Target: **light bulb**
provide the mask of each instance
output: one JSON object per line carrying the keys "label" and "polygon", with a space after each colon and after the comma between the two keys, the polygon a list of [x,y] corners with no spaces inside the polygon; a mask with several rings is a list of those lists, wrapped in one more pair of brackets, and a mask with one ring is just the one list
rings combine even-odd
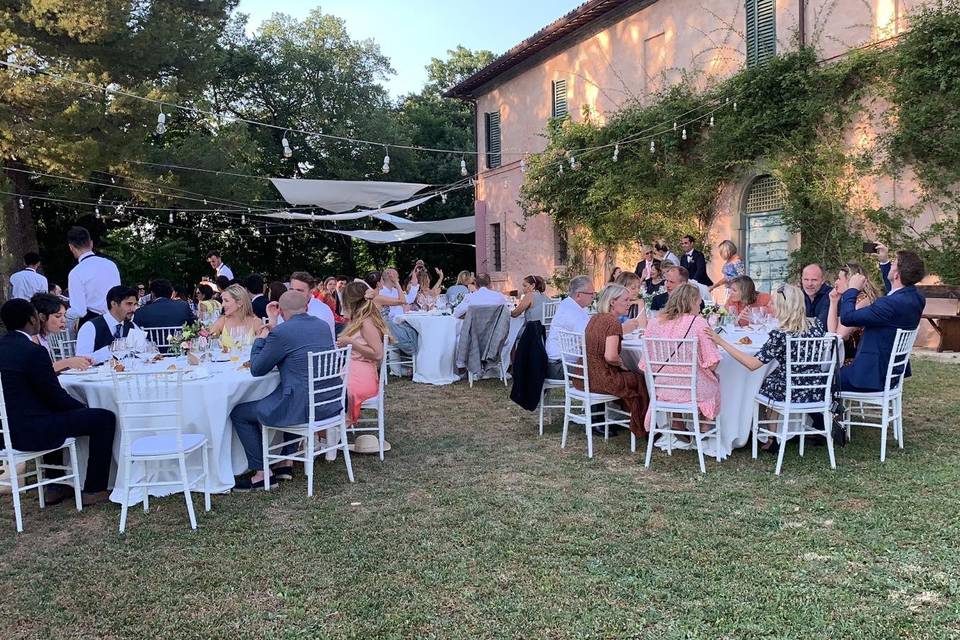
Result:
{"label": "light bulb", "polygon": [[736,101],[734,101],[733,104],[733,110],[736,112],[738,110],[738,106]]}
{"label": "light bulb", "polygon": [[561,162],[559,166],[558,173],[558,175],[562,175],[563,173],[563,163]]}
{"label": "light bulb", "polygon": [[570,166],[572,170],[576,170],[577,168],[577,163],[574,156],[570,154],[569,160]]}
{"label": "light bulb", "polygon": [[173,224],[174,220],[174,216],[172,212],[169,215],[168,220],[170,224]]}
{"label": "light bulb", "polygon": [[442,193],[440,197],[443,204],[446,204],[447,200],[447,196],[446,193]]}
{"label": "light bulb", "polygon": [[382,171],[384,174],[388,174],[390,170],[390,158],[388,152],[385,147],[385,155],[383,159]]}
{"label": "light bulb", "polygon": [[710,127],[714,127],[715,125],[715,121],[714,116],[711,116],[709,121],[709,125]]}
{"label": "light bulb", "polygon": [[521,173],[525,173],[526,171],[526,164],[525,159],[522,158],[520,161],[520,167]]}
{"label": "light bulb", "polygon": [[18,204],[20,209],[24,209],[25,206],[24,202],[22,198],[18,198]]}
{"label": "light bulb", "polygon": [[682,140],[687,140],[687,132],[685,127],[684,126],[681,136]]}
{"label": "light bulb", "polygon": [[619,143],[616,143],[615,145],[613,154],[612,159],[615,162],[617,162],[619,157]]}
{"label": "light bulb", "polygon": [[652,140],[650,142],[650,153],[654,153],[656,149],[655,142],[656,141]]}
{"label": "light bulb", "polygon": [[677,122],[674,122],[673,125],[673,130],[676,131],[678,127]]}
{"label": "light bulb", "polygon": [[161,110],[157,119],[156,133],[159,135],[163,135],[167,129],[166,124],[166,117],[165,113]]}
{"label": "light bulb", "polygon": [[246,224],[246,218],[244,214],[242,214],[241,217],[241,224],[244,225]]}
{"label": "light bulb", "polygon": [[466,176],[468,175],[468,171],[466,163],[464,158],[462,157],[461,156],[460,165],[460,172],[462,176]]}
{"label": "light bulb", "polygon": [[283,150],[283,155],[286,159],[292,157],[293,153],[287,138],[283,137],[281,142]]}
{"label": "light bulb", "polygon": [[99,220],[101,216],[100,212],[99,207],[95,207],[95,217]]}
{"label": "light bulb", "polygon": [[115,178],[113,177],[110,178],[111,184],[116,184]]}

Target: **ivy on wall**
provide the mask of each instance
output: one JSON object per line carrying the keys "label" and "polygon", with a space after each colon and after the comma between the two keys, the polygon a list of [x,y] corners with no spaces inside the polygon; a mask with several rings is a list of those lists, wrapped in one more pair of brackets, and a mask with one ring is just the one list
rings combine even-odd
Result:
{"label": "ivy on wall", "polygon": [[[583,248],[614,248],[634,245],[638,239],[675,238],[685,233],[702,235],[712,221],[718,195],[724,186],[741,179],[760,164],[783,183],[786,194],[785,223],[802,237],[802,247],[791,256],[791,271],[812,260],[834,266],[859,254],[864,236],[883,238],[897,247],[916,246],[945,281],[960,282],[955,185],[960,178],[960,6],[953,0],[911,15],[911,29],[895,46],[854,51],[840,60],[823,65],[812,47],[780,55],[700,92],[691,88],[692,83],[672,87],[647,105],[629,104],[601,124],[588,117],[581,122],[553,121],[547,129],[548,148],[529,159],[520,202],[526,216],[548,214],[566,227],[584,230]],[[915,166],[923,188],[923,203],[912,209],[871,209],[858,204],[855,196],[860,178],[880,173],[895,174],[907,166]],[[891,104],[887,116],[890,132],[872,148],[854,151],[844,144],[844,133],[869,99],[880,97]],[[570,151],[614,143],[640,131],[657,133],[652,151],[648,141],[622,145],[615,159],[610,148],[576,154]],[[664,124],[686,113],[702,114],[716,107],[712,128],[707,117],[687,126],[686,136]],[[932,201],[944,215],[941,221],[921,232],[916,231],[915,218]]]}

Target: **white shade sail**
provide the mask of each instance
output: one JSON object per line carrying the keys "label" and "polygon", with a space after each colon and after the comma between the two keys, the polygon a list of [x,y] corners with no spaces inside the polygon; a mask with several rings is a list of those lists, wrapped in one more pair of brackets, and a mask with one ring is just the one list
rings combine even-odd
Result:
{"label": "white shade sail", "polygon": [[390,214],[406,210],[421,205],[433,198],[438,194],[433,194],[391,206],[348,213],[326,214],[310,214],[290,212],[279,212],[265,215],[269,218],[292,220],[327,221],[334,221],[355,220],[379,214]]}
{"label": "white shade sail", "polygon": [[463,234],[474,233],[476,224],[475,216],[471,216],[431,221],[412,221],[385,213],[373,214],[373,217],[388,222],[401,230],[416,231],[424,233],[451,234]]}
{"label": "white shade sail", "polygon": [[411,239],[424,235],[424,232],[399,230],[389,231],[359,230],[347,231],[341,230],[323,229],[330,233],[335,233],[361,239],[373,243],[382,244],[402,241]]}
{"label": "white shade sail", "polygon": [[288,203],[295,206],[313,206],[337,213],[343,213],[359,207],[378,208],[388,202],[406,200],[430,185],[417,183],[362,181],[321,180],[271,178],[271,181]]}

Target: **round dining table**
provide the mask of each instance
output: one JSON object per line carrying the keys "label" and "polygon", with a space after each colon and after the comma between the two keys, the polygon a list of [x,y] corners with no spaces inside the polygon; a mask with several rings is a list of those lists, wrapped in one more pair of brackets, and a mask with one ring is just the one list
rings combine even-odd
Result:
{"label": "round dining table", "polygon": [[[172,365],[183,371],[183,427],[185,433],[200,433],[206,436],[211,447],[209,488],[212,493],[228,492],[234,485],[234,477],[246,470],[247,464],[243,450],[232,428],[230,413],[237,404],[264,398],[280,384],[280,374],[275,370],[262,377],[252,377],[249,368],[242,367],[242,361],[212,362],[190,367],[185,358],[164,358],[160,363],[134,365],[134,371],[168,371]],[[83,373],[60,375],[60,383],[69,394],[90,407],[108,409],[119,415],[112,375],[106,364]],[[112,490],[110,500],[121,504],[125,493],[122,474],[116,474],[120,455],[122,425],[118,418],[118,427],[114,442],[110,479]],[[155,465],[150,470],[151,478],[160,481],[175,480],[174,466]],[[78,438],[77,443],[80,474],[84,478],[88,443],[86,438]],[[180,491],[176,486],[150,488],[150,495],[168,495]],[[132,476],[139,482],[144,480],[146,473],[142,463],[134,464]],[[144,498],[141,490],[131,492],[130,504],[137,504]],[[188,460],[191,475],[200,471],[198,456],[194,461]]]}
{"label": "round dining table", "polygon": [[[759,390],[766,375],[778,365],[775,361],[752,371],[742,365],[720,348],[721,359],[715,371],[720,383],[721,392],[720,409],[716,419],[720,437],[704,440],[704,454],[709,457],[716,457],[719,449],[719,458],[726,459],[734,449],[747,445],[751,433],[753,410],[753,401]],[[726,327],[724,335],[725,339],[744,352],[754,356],[761,349],[768,337],[767,331],[750,331],[742,328]],[[625,366],[638,373],[643,374],[640,364],[642,357],[642,341],[638,339],[624,338],[621,356]],[[673,438],[670,448],[675,449],[694,448],[692,444]],[[655,445],[664,450],[669,449],[665,438],[661,438]],[[741,343],[747,339],[749,344]]]}

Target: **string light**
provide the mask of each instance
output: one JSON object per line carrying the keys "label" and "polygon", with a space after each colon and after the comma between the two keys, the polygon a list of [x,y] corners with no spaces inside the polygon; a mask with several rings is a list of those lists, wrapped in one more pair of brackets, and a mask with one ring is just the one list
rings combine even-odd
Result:
{"label": "string light", "polygon": [[244,225],[246,224],[246,218],[245,214],[242,214],[241,217],[241,224]]}
{"label": "string light", "polygon": [[563,168],[563,164],[562,162],[559,164],[558,175],[562,175],[564,171]]}
{"label": "string light", "polygon": [[570,167],[573,171],[577,169],[577,163],[575,158],[571,153],[569,156],[569,161]]}
{"label": "string light", "polygon": [[687,140],[687,131],[685,127],[682,130],[681,139],[683,140]]}
{"label": "string light", "polygon": [[172,212],[169,214],[168,221],[171,225],[174,221],[174,216]]}
{"label": "string light", "polygon": [[282,146],[282,150],[284,158],[288,158],[292,157],[293,153],[285,133],[281,141]]}
{"label": "string light", "polygon": [[619,143],[616,143],[614,149],[612,159],[614,162],[618,162],[619,156]]}
{"label": "string light", "polygon": [[101,216],[99,207],[95,207],[95,217],[100,220]]}
{"label": "string light", "polygon": [[446,204],[447,200],[447,194],[445,193],[441,193],[440,198],[441,196],[441,202],[444,204]]}
{"label": "string light", "polygon": [[388,148],[384,145],[385,155],[383,159],[383,164],[381,169],[383,174],[388,174],[390,170],[390,159],[388,151]]}
{"label": "string light", "polygon": [[520,169],[521,173],[526,173],[526,162],[524,158],[521,158],[520,163]]}
{"label": "string light", "polygon": [[734,101],[733,104],[733,110],[735,113],[738,109],[738,105],[736,101]]}
{"label": "string light", "polygon": [[715,121],[714,116],[711,115],[709,122],[709,125],[711,128],[715,126]]}
{"label": "string light", "polygon": [[463,156],[461,156],[460,163],[460,172],[461,176],[465,176],[464,177],[468,175],[468,171],[467,167],[466,162]]}
{"label": "string light", "polygon": [[656,142],[652,139],[651,138],[650,145],[650,152],[651,154],[655,153],[656,148],[655,143]]}
{"label": "string light", "polygon": [[22,198],[18,198],[18,203],[19,207],[21,210],[25,208],[25,204],[23,199]]}
{"label": "string light", "polygon": [[162,109],[162,105],[161,103],[160,112],[157,119],[156,131],[157,135],[162,135],[167,131],[166,122],[166,115]]}
{"label": "string light", "polygon": [[674,121],[673,126],[673,131],[676,131],[678,127],[678,125],[676,121]]}

